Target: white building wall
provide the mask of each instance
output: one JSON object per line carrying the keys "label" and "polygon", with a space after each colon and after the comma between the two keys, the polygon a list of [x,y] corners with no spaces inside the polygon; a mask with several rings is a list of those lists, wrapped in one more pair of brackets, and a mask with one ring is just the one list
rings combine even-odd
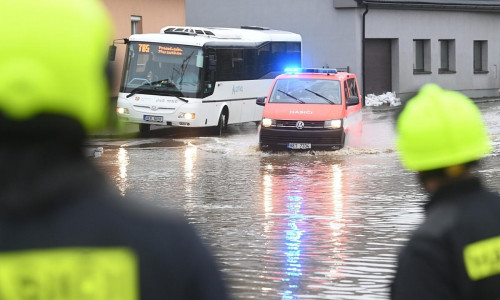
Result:
{"label": "white building wall", "polygon": [[[498,96],[499,81],[498,70],[500,63],[500,39],[498,38],[500,29],[500,19],[498,13],[480,13],[449,11],[388,10],[371,9],[366,18],[366,38],[389,38],[398,39],[399,47],[393,48],[393,63],[394,65],[394,55],[398,55],[399,65],[395,66],[399,73],[399,77],[393,76],[393,86],[397,91],[399,96],[404,99],[414,94],[422,84],[434,82],[448,89],[458,90],[472,97]],[[413,74],[414,49],[413,44],[413,39],[430,39],[431,45],[431,74]],[[454,39],[456,48],[456,74],[439,74],[438,70],[440,66],[440,39]],[[488,40],[488,74],[473,74],[473,40]]]}

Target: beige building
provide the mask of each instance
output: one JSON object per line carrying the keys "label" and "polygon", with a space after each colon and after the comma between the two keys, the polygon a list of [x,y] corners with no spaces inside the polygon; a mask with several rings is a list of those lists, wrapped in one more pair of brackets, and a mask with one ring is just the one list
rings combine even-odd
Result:
{"label": "beige building", "polygon": [[[186,19],[185,0],[102,0],[108,9],[110,14],[114,21],[115,27],[114,39],[128,38],[131,34],[138,33],[144,33],[159,32],[162,27],[169,25],[186,25]],[[112,65],[115,72],[115,83],[111,92],[113,97],[117,95],[120,83],[119,82],[121,76],[126,46],[117,44],[116,58]]]}

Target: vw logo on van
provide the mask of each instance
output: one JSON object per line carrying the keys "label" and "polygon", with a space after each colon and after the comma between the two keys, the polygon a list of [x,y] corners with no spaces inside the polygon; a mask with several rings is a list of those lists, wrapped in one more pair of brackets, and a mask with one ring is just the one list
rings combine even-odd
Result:
{"label": "vw logo on van", "polygon": [[296,124],[296,128],[300,130],[304,128],[304,122],[302,121],[297,121]]}

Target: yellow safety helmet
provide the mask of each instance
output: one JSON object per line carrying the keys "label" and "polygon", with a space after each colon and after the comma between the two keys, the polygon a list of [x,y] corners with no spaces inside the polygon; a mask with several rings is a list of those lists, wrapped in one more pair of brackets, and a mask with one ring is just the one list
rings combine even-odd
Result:
{"label": "yellow safety helmet", "polygon": [[398,135],[396,142],[403,166],[410,170],[417,171],[424,171],[443,168],[477,160],[490,153],[492,149],[489,137],[479,110],[471,100],[461,93],[442,89],[434,84],[427,84],[421,88],[417,95],[410,100],[398,117],[396,126]]}
{"label": "yellow safety helmet", "polygon": [[41,113],[58,114],[71,117],[79,121],[87,131],[98,129],[105,125],[109,114],[109,87],[105,70],[107,62],[107,47],[111,38],[111,21],[105,8],[99,0],[15,0],[13,1],[0,1],[0,10],[2,14],[2,25],[0,29],[0,113],[13,120],[27,120]]}

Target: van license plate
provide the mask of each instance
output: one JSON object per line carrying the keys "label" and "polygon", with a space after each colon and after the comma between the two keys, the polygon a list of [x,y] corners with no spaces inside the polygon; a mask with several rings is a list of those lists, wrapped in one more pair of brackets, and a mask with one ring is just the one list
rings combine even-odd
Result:
{"label": "van license plate", "polygon": [[157,122],[163,122],[163,116],[156,116],[148,115],[144,115],[143,118],[144,121]]}
{"label": "van license plate", "polygon": [[311,149],[311,144],[309,143],[288,143],[287,146],[287,148],[292,149]]}

